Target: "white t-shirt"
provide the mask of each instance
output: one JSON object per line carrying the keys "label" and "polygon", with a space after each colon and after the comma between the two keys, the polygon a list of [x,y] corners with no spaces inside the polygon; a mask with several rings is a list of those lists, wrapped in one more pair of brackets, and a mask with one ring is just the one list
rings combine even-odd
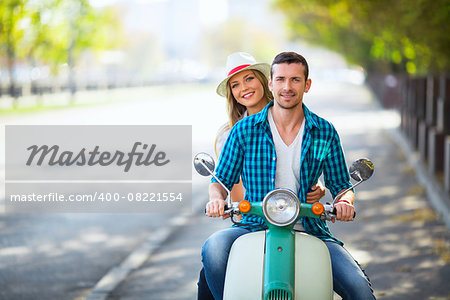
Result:
{"label": "white t-shirt", "polygon": [[275,188],[287,188],[298,194],[300,186],[300,168],[301,150],[304,128],[304,119],[300,129],[295,139],[290,145],[286,145],[282,139],[278,131],[271,112],[272,108],[270,108],[268,112],[268,119],[272,134],[276,152],[277,161],[276,165]]}

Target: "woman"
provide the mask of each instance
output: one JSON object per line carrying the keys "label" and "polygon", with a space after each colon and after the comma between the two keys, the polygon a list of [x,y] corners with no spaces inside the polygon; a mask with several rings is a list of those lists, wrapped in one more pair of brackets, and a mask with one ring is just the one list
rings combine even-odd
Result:
{"label": "woman", "polygon": [[[270,75],[270,65],[263,63],[256,63],[255,59],[249,54],[241,52],[237,52],[230,55],[227,60],[227,64],[228,76],[218,86],[216,90],[217,94],[226,98],[227,100],[228,123],[222,126],[216,139],[215,146],[216,155],[219,156],[231,129],[237,122],[247,116],[261,111],[273,98],[272,94],[269,88],[267,79]],[[231,191],[231,199],[238,202],[243,200],[244,192],[241,180],[238,185],[237,183]]]}
{"label": "woman", "polygon": [[[215,146],[216,155],[219,157],[220,153],[232,127],[240,120],[247,116],[261,111],[269,102],[273,100],[273,96],[268,85],[268,79],[270,76],[270,65],[265,63],[256,63],[256,60],[249,54],[242,52],[237,52],[228,56],[227,63],[228,76],[219,84],[216,90],[217,94],[227,99],[228,123],[222,126],[216,139]],[[311,192],[307,194],[307,203],[313,203],[318,201],[325,195],[325,189],[320,180],[317,185],[313,186]],[[238,202],[243,200],[244,192],[241,180],[238,185],[237,183],[231,191],[231,199]]]}
{"label": "woman", "polygon": [[[230,55],[227,60],[227,76],[218,86],[216,91],[219,95],[227,98],[227,106],[229,122],[223,126],[219,132],[215,145],[216,154],[219,155],[227,138],[231,128],[240,120],[249,115],[257,113],[263,109],[273,98],[268,85],[268,79],[270,76],[270,65],[263,63],[257,63],[255,59],[249,54],[241,52],[237,52]],[[234,226],[218,232],[217,232],[210,237],[205,243],[202,250],[202,259],[204,266],[200,273],[200,278],[198,284],[198,299],[214,299],[213,293],[216,299],[221,299],[225,275],[226,261],[216,262],[210,253],[216,250],[209,250],[212,248],[228,251],[233,241],[241,235],[251,231],[243,227],[238,227]],[[317,202],[326,193],[323,186],[320,182],[313,187],[311,192],[307,194],[306,202],[311,203]],[[241,201],[244,197],[244,189],[241,181],[237,184],[235,184],[231,191],[231,197],[232,201]],[[218,203],[210,201],[206,207],[207,214],[211,215],[219,209]],[[225,219],[230,216],[222,216]]]}

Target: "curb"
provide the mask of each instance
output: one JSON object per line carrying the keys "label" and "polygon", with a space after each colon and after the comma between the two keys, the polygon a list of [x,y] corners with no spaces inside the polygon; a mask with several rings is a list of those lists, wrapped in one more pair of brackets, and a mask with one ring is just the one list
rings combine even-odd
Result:
{"label": "curb", "polygon": [[174,226],[169,226],[157,231],[140,246],[131,253],[128,256],[119,266],[113,268],[105,275],[101,279],[94,287],[90,294],[85,298],[88,300],[105,300],[111,292],[134,270],[140,267],[151,255],[155,250],[159,248],[164,241],[174,232],[175,228]]}
{"label": "curb", "polygon": [[407,140],[398,128],[387,130],[393,141],[402,151],[406,156],[408,164],[414,168],[416,175],[416,177],[420,184],[424,186],[426,190],[426,195],[430,201],[434,209],[440,214],[448,229],[450,229],[450,215],[448,203],[449,201],[447,194],[443,189],[427,171],[423,163],[415,152],[411,148]]}
{"label": "curb", "polygon": [[[180,227],[187,224],[193,215],[199,212],[204,203],[200,201],[197,205],[193,205],[192,212],[182,214],[171,219],[168,223],[168,225],[154,232],[149,238],[133,251],[117,266],[112,268],[99,280],[85,300],[106,300],[109,295],[135,270],[142,266],[156,250],[160,248],[165,241]],[[192,193],[193,198],[198,193]]]}

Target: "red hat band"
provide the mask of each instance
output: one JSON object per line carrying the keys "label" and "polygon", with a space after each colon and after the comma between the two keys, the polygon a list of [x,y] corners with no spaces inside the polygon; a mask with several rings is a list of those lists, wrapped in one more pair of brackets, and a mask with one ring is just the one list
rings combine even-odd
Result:
{"label": "red hat band", "polygon": [[251,65],[249,64],[245,64],[247,65],[241,65],[237,67],[232,69],[228,74],[228,76],[229,76]]}

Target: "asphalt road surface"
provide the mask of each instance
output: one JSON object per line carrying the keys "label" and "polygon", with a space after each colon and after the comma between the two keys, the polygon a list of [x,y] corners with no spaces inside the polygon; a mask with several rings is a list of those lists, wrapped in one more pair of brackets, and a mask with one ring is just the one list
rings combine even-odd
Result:
{"label": "asphalt road surface", "polygon": [[[358,220],[348,223],[337,223],[331,226],[334,234],[345,242],[348,249],[365,268],[372,281],[378,299],[448,299],[450,292],[448,281],[450,277],[448,231],[439,217],[429,206],[422,187],[417,182],[413,172],[389,131],[398,125],[398,116],[392,112],[380,110],[369,92],[362,86],[343,83],[314,83],[311,90],[305,98],[305,103],[315,112],[333,122],[340,133],[348,163],[360,157],[370,157],[375,165],[374,177],[357,188]],[[175,214],[45,214],[11,215],[2,213],[0,219],[0,299],[83,299],[109,270],[119,264],[161,226],[166,226]],[[145,99],[125,101],[103,106],[87,107],[2,118],[3,124],[193,124],[193,153],[203,151],[212,153],[212,142],[217,129],[225,120],[224,105],[214,93],[213,87],[181,93],[172,93],[171,89],[159,96],[140,96]],[[229,222],[206,218],[198,208],[183,226],[174,227],[173,232],[145,262],[142,266],[130,273],[109,295],[109,299],[195,299],[198,272],[201,268],[200,253],[203,242],[214,231],[229,226]],[[195,207],[207,201],[207,178],[193,174]]]}
{"label": "asphalt road surface", "polygon": [[[450,292],[448,282],[450,278],[449,251],[449,233],[443,222],[430,206],[425,196],[424,188],[418,184],[413,171],[406,161],[391,132],[398,124],[398,117],[394,112],[380,110],[365,87],[345,84],[323,84],[319,90],[312,89],[305,101],[310,108],[333,122],[341,134],[341,139],[344,146],[348,163],[362,157],[371,158],[375,165],[375,171],[372,178],[358,187],[356,207],[358,214],[356,221],[345,223],[337,222],[331,225],[332,231],[337,237],[345,242],[345,246],[362,265],[371,279],[377,299],[448,299]],[[199,210],[190,220],[189,224],[175,230],[173,235],[151,256],[143,266],[130,274],[110,295],[109,299],[196,299],[196,284],[201,264],[200,252],[202,244],[211,233],[230,225],[229,221],[207,218]],[[329,192],[323,201],[330,200]],[[207,201],[206,197],[200,199],[194,201]],[[341,298],[335,295],[335,299]]]}
{"label": "asphalt road surface", "polygon": [[[98,281],[112,268],[116,266],[158,229],[167,225],[176,214],[137,213],[133,214],[109,214],[105,213],[91,214],[68,213],[64,214],[6,214],[0,205],[0,299],[80,299],[88,294]],[[118,95],[112,95],[110,91],[105,97],[113,96],[123,98],[106,105],[80,106],[66,109],[50,110],[38,113],[10,115],[2,117],[0,121],[1,126],[18,124],[37,125],[97,125],[101,124],[126,125],[192,125],[193,135],[193,151],[212,151],[211,143],[218,127],[225,122],[224,101],[214,94],[213,87],[171,86],[166,87],[135,89],[120,91]],[[4,143],[0,149],[0,178],[4,181]],[[4,200],[4,185],[0,189],[0,200]],[[0,133],[0,139],[4,140],[4,129]],[[80,102],[85,95],[81,94]]]}

